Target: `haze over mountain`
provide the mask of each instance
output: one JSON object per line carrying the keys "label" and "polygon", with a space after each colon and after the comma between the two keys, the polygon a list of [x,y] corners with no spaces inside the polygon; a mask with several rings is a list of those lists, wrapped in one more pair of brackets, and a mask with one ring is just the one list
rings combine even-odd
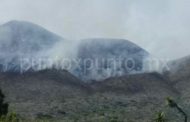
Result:
{"label": "haze over mountain", "polygon": [[[109,39],[101,38],[81,40],[80,44],[74,45],[69,41],[34,24],[26,22],[12,21],[0,26],[0,49],[2,52],[0,63],[3,72],[0,73],[0,86],[6,96],[6,100],[10,103],[10,108],[14,110],[23,117],[34,118],[47,117],[59,119],[66,121],[88,121],[92,120],[96,122],[97,118],[108,118],[113,115],[118,116],[123,121],[134,121],[149,122],[156,112],[161,110],[168,111],[164,106],[163,102],[166,97],[171,96],[175,98],[179,98],[180,102],[185,104],[188,110],[190,108],[189,99],[190,74],[189,69],[189,57],[170,62],[168,63],[170,69],[161,74],[156,72],[146,73],[142,72],[144,66],[142,61],[151,55],[148,52],[135,44],[129,41],[121,39]],[[56,59],[48,65],[46,61],[40,62],[47,67],[39,68],[39,62],[35,63],[35,67],[29,67],[20,74],[20,61],[18,60],[28,58],[36,62],[36,59]],[[69,66],[64,62],[59,62],[66,58],[69,58],[73,67],[69,68],[63,66]],[[97,67],[90,64],[96,62],[97,59],[99,63]],[[4,66],[6,62],[7,69],[4,71]],[[73,58],[80,61],[72,62]],[[91,81],[86,83],[82,80]],[[116,67],[113,65],[116,61]],[[23,63],[27,64],[31,61]],[[111,59],[111,64],[108,60]],[[168,116],[172,118],[174,116]],[[176,121],[181,122],[181,120]]]}
{"label": "haze over mountain", "polygon": [[[0,23],[1,24],[14,19],[21,20],[29,21],[35,23],[44,27],[62,36],[67,39],[78,40],[86,38],[95,38],[93,37],[102,38],[118,38],[127,39],[132,41],[145,49],[149,52],[157,57],[161,58],[176,59],[188,55],[190,51],[189,46],[190,44],[188,39],[190,38],[189,32],[190,30],[190,17],[189,13],[190,9],[190,1],[186,0],[161,0],[157,1],[147,0],[93,0],[95,1],[83,0],[78,1],[76,0],[46,0],[45,4],[43,0],[39,0],[35,2],[31,0],[1,0],[0,5],[0,14],[1,18]],[[170,48],[172,47],[179,47],[177,48]]]}
{"label": "haze over mountain", "polygon": [[[133,43],[127,40],[121,39],[114,39],[98,38],[96,39],[90,39],[82,40],[78,47],[78,51],[77,58],[81,59],[81,64],[80,62],[81,69],[77,70],[80,78],[81,76],[83,79],[87,79],[96,78],[97,80],[104,79],[111,77],[140,72],[143,72],[143,64],[145,59],[149,57],[149,53],[145,51],[145,50]],[[87,63],[89,64],[84,64]]]}
{"label": "haze over mountain", "polygon": [[[0,42],[1,46],[0,49],[1,53],[0,58],[1,70],[10,72],[14,71],[19,72],[24,72],[29,70],[33,71],[38,70],[42,70],[48,68],[66,69],[78,77],[85,80],[94,80],[105,79],[112,76],[119,76],[130,73],[141,72],[143,68],[143,60],[149,56],[148,52],[147,52],[140,47],[133,43],[127,40],[121,39],[108,39],[104,38],[80,40],[78,44],[74,44],[70,41],[50,32],[43,28],[37,25],[28,22],[22,21],[12,21],[7,23],[0,26]],[[72,66],[67,69],[68,62]],[[69,62],[64,61],[69,59]]]}
{"label": "haze over mountain", "polygon": [[[185,117],[181,116],[187,114],[188,121],[190,121],[190,41],[190,6],[190,0],[87,0],[0,0],[0,103],[0,122],[6,119],[6,122],[70,122],[153,122],[157,119],[162,119],[168,122],[183,122]],[[1,116],[8,104],[8,115]],[[171,98],[171,101],[166,103],[166,98]]]}
{"label": "haze over mountain", "polygon": [[7,23],[0,26],[0,60],[1,70],[10,71],[21,71],[21,64],[22,60],[27,60],[32,61],[28,59],[42,58],[45,58],[46,54],[42,55],[41,53],[48,50],[52,48],[54,44],[63,39],[55,34],[52,33],[39,26],[32,23],[21,21],[11,21]]}

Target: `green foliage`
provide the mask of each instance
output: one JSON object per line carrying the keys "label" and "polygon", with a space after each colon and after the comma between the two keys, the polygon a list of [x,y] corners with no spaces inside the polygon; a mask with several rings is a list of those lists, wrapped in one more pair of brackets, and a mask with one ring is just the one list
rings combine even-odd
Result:
{"label": "green foliage", "polygon": [[0,121],[1,122],[19,122],[19,118],[17,114],[13,112],[11,113],[10,113],[6,115],[1,116]]}
{"label": "green foliage", "polygon": [[164,112],[159,112],[156,117],[155,122],[166,122],[165,116]]}

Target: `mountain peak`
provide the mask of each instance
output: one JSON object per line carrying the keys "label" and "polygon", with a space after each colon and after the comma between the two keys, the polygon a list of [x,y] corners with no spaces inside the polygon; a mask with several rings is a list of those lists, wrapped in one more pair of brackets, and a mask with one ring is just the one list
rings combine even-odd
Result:
{"label": "mountain peak", "polygon": [[31,23],[32,22],[22,21],[12,20],[0,26],[0,41],[4,42],[6,40],[14,41],[18,42],[22,40],[25,40],[26,42],[30,42],[32,43],[37,41],[40,42],[45,42],[50,43],[55,42],[62,39],[61,37],[47,30],[39,25]]}
{"label": "mountain peak", "polygon": [[26,21],[21,21],[15,20],[11,20],[11,21],[4,23],[3,26],[14,26],[27,25],[33,25],[38,26],[36,24]]}
{"label": "mountain peak", "polygon": [[30,23],[26,21],[24,21],[12,20],[7,22],[6,21],[5,25],[12,25],[19,24],[24,22],[25,23]]}
{"label": "mountain peak", "polygon": [[[0,58],[0,70],[2,70],[1,66],[2,67],[3,67],[7,65],[9,66],[5,69],[8,70],[12,70],[16,68],[17,70],[20,63],[19,61],[21,57],[24,58],[33,57],[31,56],[35,57],[39,54],[52,48],[53,48],[54,44],[55,44],[63,39],[59,36],[49,31],[38,25],[29,22],[23,21],[18,21],[14,20],[6,23],[0,26],[0,53],[1,51]],[[10,65],[7,64],[12,64]]]}
{"label": "mountain peak", "polygon": [[50,33],[49,31],[39,25],[26,21],[10,20],[12,21],[10,21],[6,23],[1,26],[0,27],[4,28],[2,29],[6,28],[12,31],[16,31],[14,30],[22,32],[27,31],[37,32],[38,31],[42,31],[46,33]]}

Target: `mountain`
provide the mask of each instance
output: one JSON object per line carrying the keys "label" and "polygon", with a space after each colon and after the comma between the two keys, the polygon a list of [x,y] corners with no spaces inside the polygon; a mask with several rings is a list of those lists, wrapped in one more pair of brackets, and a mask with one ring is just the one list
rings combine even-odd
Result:
{"label": "mountain", "polygon": [[167,74],[169,80],[170,78],[170,81],[177,90],[180,91],[180,100],[182,104],[183,105],[184,105],[185,110],[189,115],[190,111],[189,112],[190,108],[190,93],[189,95],[190,91],[190,56],[189,56],[173,61],[169,62],[169,66],[170,70]]}
{"label": "mountain", "polygon": [[[162,74],[156,73],[147,73],[135,74],[113,77],[100,81],[95,81],[86,83],[75,77],[75,76],[64,70],[49,69],[33,72],[26,72],[21,74],[13,72],[8,72],[0,73],[0,85],[6,98],[10,105],[10,110],[13,110],[21,116],[27,118],[48,118],[65,121],[101,121],[106,120],[110,121],[114,118],[123,121],[132,121],[151,122],[157,112],[162,111],[166,111],[168,116],[172,121],[177,119],[177,112],[172,111],[168,108],[166,108],[164,100],[169,96],[174,98],[178,98],[178,103],[180,103],[186,112],[189,112],[189,91],[190,79],[185,75],[181,75],[180,79],[174,82],[168,77],[171,73]],[[184,68],[183,70],[189,66],[183,63]],[[183,62],[189,62],[188,58]],[[180,119],[175,122],[180,122]]]}
{"label": "mountain", "polygon": [[[121,39],[113,39],[105,38],[89,39],[81,40],[81,43],[74,49],[72,42],[68,41],[57,35],[47,30],[40,26],[29,22],[21,21],[11,21],[0,26],[0,71],[17,72],[24,72],[30,70],[42,70],[41,65],[47,65],[48,68],[56,65],[58,69],[62,68],[64,64],[58,65],[63,60],[54,61],[56,56],[56,58],[62,57],[64,60],[69,58],[73,58],[80,63],[72,64],[73,68],[68,70],[77,77],[86,81],[93,80],[100,80],[115,76],[120,76],[137,72],[141,72],[143,67],[143,60],[149,56],[149,53],[137,45],[127,40]],[[52,61],[53,65],[46,64],[49,57]],[[77,55],[73,57],[70,56],[73,52]],[[57,42],[66,42],[68,43],[61,44]]]}
{"label": "mountain", "polygon": [[61,37],[51,32],[50,32],[43,28],[35,24],[29,22],[21,21],[11,21],[9,22],[4,24],[0,26],[0,66],[1,70],[6,71],[16,71],[20,69],[21,61],[24,60],[31,60],[39,57],[37,56],[44,51],[46,51],[52,48],[54,44],[62,39]]}
{"label": "mountain", "polygon": [[143,60],[149,56],[149,53],[145,51],[145,50],[133,43],[127,40],[121,39],[98,38],[94,39],[90,39],[82,40],[78,47],[78,53],[77,58],[80,59],[80,68],[73,70],[74,74],[78,74],[76,75],[84,80],[91,80],[89,79],[98,80],[105,79],[109,77],[118,76],[139,72],[141,72],[143,67]]}
{"label": "mountain", "polygon": [[[2,70],[6,69],[6,72],[0,72],[0,87],[5,95],[6,99],[10,106],[10,111],[14,111],[24,118],[46,118],[69,122],[70,121],[75,121],[79,122],[90,121],[94,122],[101,121],[144,122],[151,122],[158,111],[171,112],[165,105],[164,101],[166,97],[170,96],[177,99],[177,101],[188,114],[190,113],[190,97],[189,93],[190,81],[190,59],[189,57],[169,62],[168,65],[170,70],[162,73],[162,74],[154,72],[150,73],[143,73],[143,60],[149,56],[149,53],[137,45],[127,40],[121,39],[108,39],[102,38],[82,40],[77,48],[71,48],[76,54],[74,58],[79,61],[74,68],[67,71],[61,68],[50,67],[45,69],[35,70],[36,71],[27,70],[22,73],[18,72],[20,63],[20,59],[34,58],[38,59],[45,58],[43,54],[54,47],[57,43],[64,39],[52,33],[37,25],[28,22],[18,21],[12,21],[0,26],[0,65],[1,63],[0,69]],[[172,111],[167,117],[173,122],[178,116],[177,112]],[[67,54],[64,52],[59,52],[60,55]],[[175,122],[180,122],[183,120],[178,120]],[[65,48],[66,44],[62,46]],[[177,117],[174,119],[170,118]]]}

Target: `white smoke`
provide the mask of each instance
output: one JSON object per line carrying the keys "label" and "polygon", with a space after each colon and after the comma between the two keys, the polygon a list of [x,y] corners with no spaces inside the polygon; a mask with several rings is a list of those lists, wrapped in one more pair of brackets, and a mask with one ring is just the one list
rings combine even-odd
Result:
{"label": "white smoke", "polygon": [[190,1],[188,0],[161,0],[157,1],[147,0],[82,0],[40,0],[36,1],[28,0],[0,0],[0,13],[1,19],[0,24],[14,19],[30,21],[38,24],[66,38],[74,40],[79,40],[82,38],[95,38],[93,37],[119,38],[128,39],[133,41],[148,51],[152,54],[159,58],[168,58],[173,59],[182,57],[190,54],[189,46],[189,42],[190,34],[189,36],[190,20],[189,9]]}
{"label": "white smoke", "polygon": [[[16,19],[30,21],[38,24],[62,36],[63,37],[72,40],[64,40],[57,43],[52,47],[47,50],[43,50],[37,54],[35,53],[27,57],[42,58],[40,62],[47,65],[46,67],[53,67],[57,64],[68,68],[67,63],[63,62],[63,59],[71,59],[75,57],[78,43],[80,39],[87,38],[101,37],[108,38],[118,38],[129,39],[142,47],[157,58],[150,58],[148,59],[150,63],[145,64],[144,71],[157,71],[162,72],[164,66],[168,60],[182,57],[190,54],[189,41],[190,36],[189,33],[190,23],[189,9],[190,2],[187,0],[162,0],[158,1],[146,0],[95,0],[90,1],[88,0],[61,0],[46,0],[44,3],[44,0],[33,1],[29,0],[0,0],[0,13],[1,19],[0,23],[4,23],[10,20]],[[0,29],[1,36],[1,40],[9,40],[10,36],[3,36],[6,29],[2,32]],[[12,54],[1,54],[7,57],[5,62],[10,62]],[[0,41],[0,45],[2,49],[5,47],[4,43]],[[14,53],[19,55],[20,51],[14,51]],[[49,63],[44,63],[44,60],[50,60]],[[110,69],[105,74],[110,75]],[[34,60],[32,64],[36,65],[36,60]],[[45,66],[41,66],[38,70]]]}

